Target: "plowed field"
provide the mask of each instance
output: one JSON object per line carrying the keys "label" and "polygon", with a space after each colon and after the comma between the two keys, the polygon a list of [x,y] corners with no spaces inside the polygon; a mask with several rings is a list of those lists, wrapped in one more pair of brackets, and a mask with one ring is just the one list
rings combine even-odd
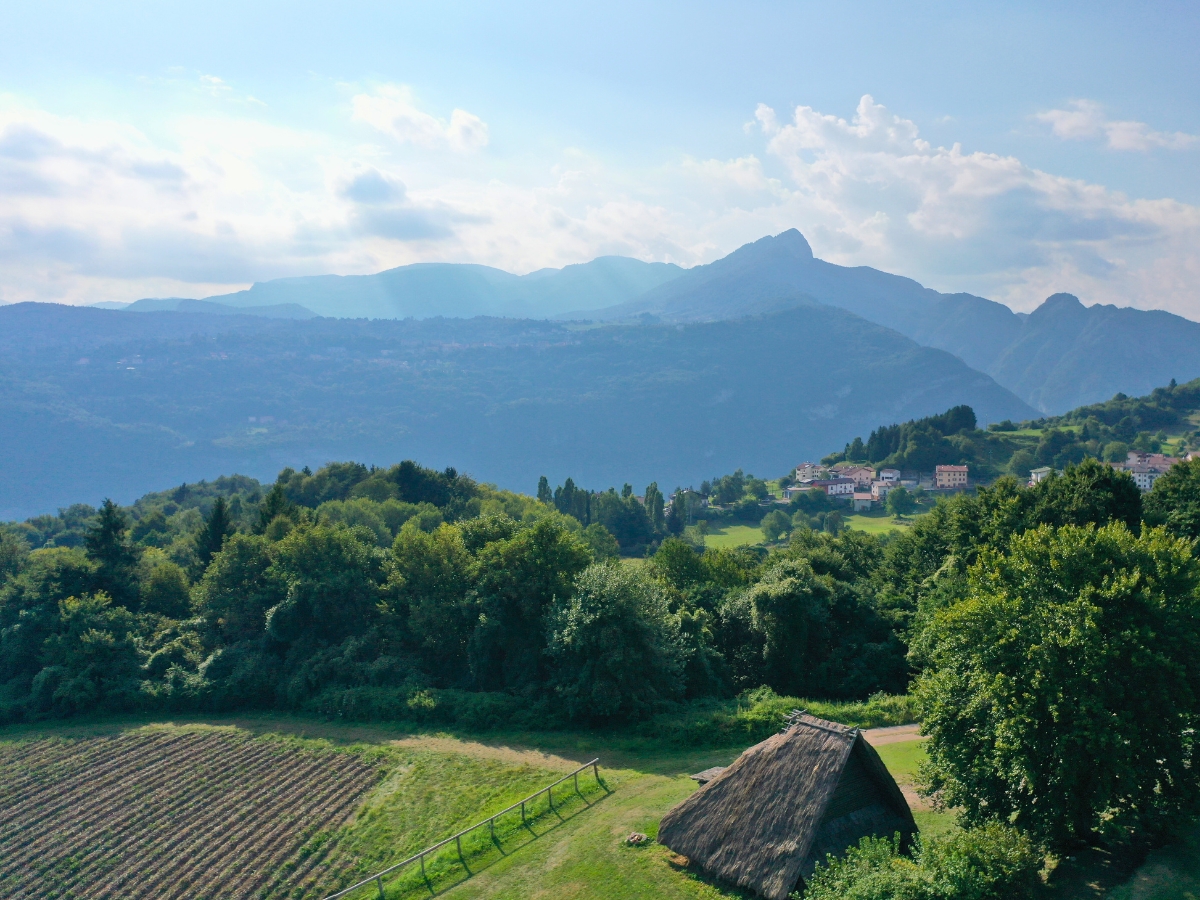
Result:
{"label": "plowed field", "polygon": [[333,875],[336,846],[331,837],[378,780],[375,766],[354,753],[316,751],[235,733],[139,730],[114,736],[73,740],[46,740],[0,745],[0,896],[7,898],[235,898],[317,895]]}

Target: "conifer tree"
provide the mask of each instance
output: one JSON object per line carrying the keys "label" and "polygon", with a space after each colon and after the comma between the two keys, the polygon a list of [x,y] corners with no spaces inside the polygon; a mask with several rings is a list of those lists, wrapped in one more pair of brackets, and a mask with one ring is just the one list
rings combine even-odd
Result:
{"label": "conifer tree", "polygon": [[228,506],[224,497],[218,497],[209,516],[196,537],[197,554],[205,568],[210,563],[213,556],[220,552],[225,541],[234,529],[228,511]]}

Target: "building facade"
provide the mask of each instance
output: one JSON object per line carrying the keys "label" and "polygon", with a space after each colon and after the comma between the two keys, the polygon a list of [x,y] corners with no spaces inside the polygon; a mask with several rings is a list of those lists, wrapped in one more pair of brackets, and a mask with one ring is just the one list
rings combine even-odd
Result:
{"label": "building facade", "polygon": [[935,470],[935,487],[939,489],[953,489],[966,487],[968,478],[968,466],[938,465]]}

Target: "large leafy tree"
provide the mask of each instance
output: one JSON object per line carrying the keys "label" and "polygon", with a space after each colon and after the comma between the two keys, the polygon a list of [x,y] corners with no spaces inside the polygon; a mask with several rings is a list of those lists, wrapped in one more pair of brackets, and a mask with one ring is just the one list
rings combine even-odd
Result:
{"label": "large leafy tree", "polygon": [[383,554],[376,550],[374,536],[365,529],[319,526],[296,528],[281,541],[273,553],[271,573],[285,589],[285,597],[267,614],[266,629],[273,639],[288,643],[304,640],[314,643],[335,643],[350,635],[365,631],[378,616],[381,590],[386,578]]}
{"label": "large leafy tree", "polygon": [[671,614],[660,584],[637,569],[610,563],[593,565],[578,575],[571,596],[556,598],[546,617],[551,634],[547,650],[554,661],[552,684],[573,718],[597,721],[644,718],[682,695],[684,654],[677,618]]}
{"label": "large leafy tree", "polygon": [[99,710],[117,710],[130,708],[137,700],[140,657],[137,646],[135,617],[128,609],[114,605],[104,593],[96,593],[60,600],[58,628],[44,643],[43,658],[45,665],[32,681],[32,700],[41,711],[66,714]]}
{"label": "large leafy tree", "polygon": [[257,638],[263,634],[267,612],[283,600],[286,586],[270,569],[272,562],[272,545],[264,536],[236,534],[226,541],[221,552],[216,555],[193,591],[195,609],[205,622],[207,640],[213,645],[224,645]]}
{"label": "large leafy tree", "polygon": [[1153,488],[1144,500],[1146,518],[1149,523],[1164,525],[1174,534],[1190,539],[1200,538],[1200,458],[1174,465],[1167,473],[1156,481]]}
{"label": "large leafy tree", "polygon": [[390,624],[400,626],[402,635],[413,642],[428,672],[441,684],[460,684],[469,680],[468,652],[469,642],[478,618],[478,603],[471,589],[472,558],[464,542],[461,530],[454,526],[443,525],[430,534],[415,528],[403,528],[392,546],[395,562]]}
{"label": "large leafy tree", "polygon": [[1162,834],[1195,813],[1200,799],[1200,766],[1194,751],[1194,730],[1200,723],[1200,568],[1187,543],[1154,529],[1138,538],[1120,521],[1100,528],[1089,526],[1040,527],[1013,538],[1007,552],[987,548],[970,571],[967,596],[937,612],[921,634],[928,666],[916,689],[923,720],[930,735],[928,772],[931,786],[971,822],[995,819],[1013,822],[1059,848],[1068,848],[1104,832]]}
{"label": "large leafy tree", "polygon": [[575,577],[592,562],[592,554],[586,545],[555,518],[547,517],[507,539],[486,544],[477,555],[475,587],[479,600],[480,619],[472,638],[471,667],[476,685],[487,690],[524,688],[545,682],[545,613],[555,598],[571,596]]}

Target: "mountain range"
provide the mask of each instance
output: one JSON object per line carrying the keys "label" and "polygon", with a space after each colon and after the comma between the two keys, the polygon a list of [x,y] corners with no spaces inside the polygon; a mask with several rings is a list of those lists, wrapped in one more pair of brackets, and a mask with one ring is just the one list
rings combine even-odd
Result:
{"label": "mountain range", "polygon": [[715,321],[818,305],[837,307],[903,334],[922,345],[948,351],[1006,387],[1043,414],[1057,414],[1078,406],[1107,399],[1117,393],[1142,394],[1174,378],[1182,382],[1200,374],[1200,324],[1169,313],[1103,305],[1087,307],[1071,294],[1054,294],[1031,314],[1016,313],[1003,304],[965,293],[943,294],[908,278],[865,267],[844,267],[815,258],[806,239],[794,229],[746,245],[714,263],[689,269],[619,257],[602,257],[588,263],[519,276],[481,265],[415,264],[365,276],[319,276],[282,279],[255,284],[245,291],[197,300],[142,300],[126,308],[132,311],[241,312],[274,317],[407,318],[493,316],[608,321],[642,318],[678,323]]}

